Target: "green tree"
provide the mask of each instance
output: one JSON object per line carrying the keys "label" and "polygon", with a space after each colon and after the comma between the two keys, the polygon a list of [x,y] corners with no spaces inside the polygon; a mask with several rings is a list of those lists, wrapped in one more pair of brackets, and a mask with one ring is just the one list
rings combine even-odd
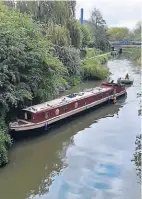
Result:
{"label": "green tree", "polygon": [[58,57],[60,61],[64,64],[65,67],[66,65],[67,71],[68,78],[69,78],[77,76],[80,76],[80,53],[78,49],[71,47],[62,47],[56,46],[55,48],[55,52],[54,52],[56,57]]}
{"label": "green tree", "polygon": [[83,37],[81,28],[80,24],[77,20],[73,19],[74,20],[70,20],[68,23],[68,26],[67,26],[69,30],[71,39],[71,42],[74,47],[79,48],[82,46],[82,41]]}
{"label": "green tree", "polygon": [[69,46],[71,44],[71,40],[70,36],[69,31],[66,27],[58,25],[53,23],[53,21],[49,21],[48,23],[47,34],[48,39],[50,39],[51,40],[53,44],[61,46]]}
{"label": "green tree", "polygon": [[129,38],[129,33],[130,35],[129,29],[126,27],[112,27],[113,28],[109,28],[107,31],[107,32],[109,36],[110,41],[114,41],[125,40]]}
{"label": "green tree", "polygon": [[15,1],[13,0],[11,1],[3,1],[4,4],[9,7],[13,9],[15,8]]}
{"label": "green tree", "polygon": [[75,17],[76,1],[77,0],[73,0],[71,1],[67,1],[69,8],[69,16],[71,17]]}
{"label": "green tree", "polygon": [[89,29],[89,26],[87,25],[83,25],[81,26],[82,36],[82,47],[84,47],[88,46],[88,45],[91,41],[91,33]]}
{"label": "green tree", "polygon": [[15,11],[11,11],[1,4],[0,5],[0,68],[0,109],[3,109],[7,112],[13,108],[11,107],[22,107],[29,104],[35,98],[39,98],[40,101],[43,101],[53,97],[57,93],[60,86],[63,81],[63,75],[66,70],[62,63],[56,58],[51,55],[49,49],[51,45],[47,38],[42,36],[40,28],[36,24],[32,22],[30,18]]}
{"label": "green tree", "polygon": [[100,11],[99,10],[95,8],[92,12],[90,21],[89,22],[90,26],[93,28],[94,36],[94,40],[95,38],[94,43],[95,47],[100,49],[104,51],[108,49],[109,47],[108,36],[107,32],[107,28],[105,20],[104,20],[102,15]]}
{"label": "green tree", "polygon": [[141,41],[141,32],[142,22],[140,21],[138,22],[137,23],[133,31],[132,30],[133,36],[133,40]]}
{"label": "green tree", "polygon": [[52,19],[54,23],[58,24],[59,25],[66,25],[66,22],[71,18],[75,17],[75,11],[76,1],[17,1],[15,5],[15,1],[4,1],[5,5],[6,5],[9,7],[14,9],[14,8],[18,9],[21,13],[24,13],[31,14],[32,18],[37,21],[39,21],[44,23],[48,23],[49,20]]}
{"label": "green tree", "polygon": [[[75,11],[76,1],[18,1],[16,5],[16,9],[22,13],[26,13],[31,15],[34,20],[44,24],[48,24],[49,31],[48,29],[47,33],[50,37],[51,41],[55,44],[62,46],[64,45],[68,45],[71,43],[74,47],[79,48],[82,46],[82,42],[83,37],[81,29],[79,22],[75,19]],[[87,45],[87,44],[89,37],[87,34],[87,30],[84,30],[84,43],[83,45]],[[8,6],[12,4],[12,3],[6,4]],[[42,26],[46,29],[47,29],[45,25]],[[10,8],[12,7],[11,5]],[[52,27],[55,26],[54,28]],[[69,30],[69,35],[68,33]],[[53,39],[52,37],[53,34]],[[68,43],[67,41],[68,38]]]}
{"label": "green tree", "polygon": [[10,137],[5,131],[5,130],[0,127],[0,166],[4,165],[4,164],[8,163],[8,148],[11,146],[12,142]]}
{"label": "green tree", "polygon": [[51,17],[54,23],[62,26],[67,26],[67,21],[68,21],[70,16],[68,15],[70,14],[69,11],[69,6],[67,2],[68,1],[56,1],[56,2],[53,8]]}

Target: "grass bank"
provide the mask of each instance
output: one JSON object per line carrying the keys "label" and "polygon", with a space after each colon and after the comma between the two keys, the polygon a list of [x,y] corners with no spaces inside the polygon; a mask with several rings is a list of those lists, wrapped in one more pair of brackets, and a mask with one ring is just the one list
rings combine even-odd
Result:
{"label": "grass bank", "polygon": [[5,124],[1,119],[0,124],[0,167],[8,163],[8,148],[12,145],[12,141],[9,134],[7,132],[5,125]]}
{"label": "grass bank", "polygon": [[107,52],[109,53],[101,54],[95,57],[95,59],[99,62],[97,63],[104,64],[108,61],[108,58],[109,60],[112,56],[111,55],[111,52]]}
{"label": "grass bank", "polygon": [[136,136],[135,147],[135,151],[134,152],[132,161],[133,161],[135,166],[137,175],[139,179],[139,183],[141,183],[141,149],[142,135],[140,134]]}
{"label": "grass bank", "polygon": [[102,64],[104,64],[109,60],[107,59],[111,58],[111,52],[103,54],[101,53],[103,52],[95,49],[87,49],[87,53],[85,59],[84,58],[81,62],[81,68],[83,79],[88,79],[101,80],[106,78],[110,73],[108,69]]}
{"label": "grass bank", "polygon": [[136,62],[137,65],[140,66],[141,66],[141,48],[128,48],[124,50],[123,51],[124,55],[130,59],[131,59]]}

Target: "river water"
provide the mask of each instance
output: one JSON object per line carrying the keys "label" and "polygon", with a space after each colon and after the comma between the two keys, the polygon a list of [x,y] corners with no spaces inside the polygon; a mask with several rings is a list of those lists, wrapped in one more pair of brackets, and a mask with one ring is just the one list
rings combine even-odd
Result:
{"label": "river water", "polygon": [[[41,136],[28,140],[19,141],[15,143],[10,151],[10,163],[5,167],[0,170],[0,199],[140,199],[140,187],[133,162],[131,162],[135,148],[135,143],[136,135],[140,133],[140,117],[138,114],[140,99],[137,94],[140,92],[140,70],[132,63],[125,59],[118,59],[116,60],[110,60],[107,65],[112,73],[111,77],[116,80],[118,77],[123,76],[128,72],[134,79],[134,84],[130,87],[127,88],[127,96],[119,99],[115,105],[109,104],[88,112],[77,117],[68,120],[54,127]],[[93,87],[101,82],[87,82],[74,89],[79,90],[86,87]]]}

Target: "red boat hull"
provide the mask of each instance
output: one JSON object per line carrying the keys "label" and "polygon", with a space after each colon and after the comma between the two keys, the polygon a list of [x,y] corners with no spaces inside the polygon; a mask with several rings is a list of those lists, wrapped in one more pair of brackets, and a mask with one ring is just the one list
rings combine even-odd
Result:
{"label": "red boat hull", "polygon": [[10,129],[16,131],[24,131],[41,128],[42,127],[46,127],[51,124],[68,117],[78,113],[96,106],[108,101],[109,100],[113,100],[114,96],[114,94],[116,98],[125,94],[126,90],[124,86],[118,86],[117,84],[113,84],[103,83],[100,88],[100,92],[97,93],[95,89],[91,91],[87,91],[82,94],[78,94],[74,97],[67,96],[67,98],[65,98],[69,101],[64,101],[64,97],[61,102],[61,99],[57,99],[57,103],[55,100],[48,102],[47,103],[45,107],[45,104],[37,105],[33,107],[30,107],[24,110],[28,111],[28,115],[30,110],[34,109],[33,113],[32,110],[30,113],[31,120],[30,121],[24,120],[19,119],[17,125],[16,123],[10,126]]}

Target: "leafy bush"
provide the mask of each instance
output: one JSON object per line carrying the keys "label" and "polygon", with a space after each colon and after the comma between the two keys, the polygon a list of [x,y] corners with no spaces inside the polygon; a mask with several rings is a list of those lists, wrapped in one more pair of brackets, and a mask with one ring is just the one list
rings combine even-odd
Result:
{"label": "leafy bush", "polygon": [[124,50],[123,49],[124,55],[133,60],[138,64],[136,65],[139,65],[140,67],[141,63],[141,48],[128,48]]}
{"label": "leafy bush", "polygon": [[1,91],[0,100],[3,105],[14,106],[21,104],[25,105],[29,101],[38,96],[42,101],[46,100],[56,94],[57,89],[62,82],[65,69],[62,63],[56,58],[52,56],[49,52],[50,44],[48,40],[42,36],[40,29],[36,24],[32,22],[30,18],[26,15],[23,15],[15,11],[8,10],[4,5],[0,5],[1,12],[0,13],[0,63],[0,89]]}
{"label": "leafy bush", "polygon": [[96,56],[96,60],[101,64],[105,64],[108,60],[109,59],[111,58],[111,53],[105,53],[107,54],[103,54]]}
{"label": "leafy bush", "polygon": [[47,33],[48,39],[50,39],[53,44],[61,46],[69,46],[71,44],[71,40],[69,32],[69,30],[63,26],[55,24],[51,21],[49,21],[48,24]]}
{"label": "leafy bush", "polygon": [[94,48],[86,48],[86,53],[87,51],[86,58],[91,58],[96,56],[102,54],[102,51],[98,49]]}
{"label": "leafy bush", "polygon": [[6,129],[5,131],[4,128],[0,127],[0,166],[2,166],[7,163],[8,163],[8,148],[11,146],[12,142],[10,136],[6,133]]}
{"label": "leafy bush", "polygon": [[135,146],[135,150],[133,155],[133,159],[130,161],[133,161],[135,165],[137,175],[139,178],[139,183],[141,183],[141,176],[142,178],[141,172],[141,168],[142,164],[141,166],[142,160],[141,162],[142,153],[141,148],[142,138],[142,134],[140,134],[136,136]]}
{"label": "leafy bush", "polygon": [[84,25],[82,26],[81,24],[82,38],[82,47],[84,47],[88,46],[89,42],[90,44],[91,39],[91,35],[88,25]]}
{"label": "leafy bush", "polygon": [[54,57],[55,55],[63,64],[66,69],[67,69],[67,73],[65,78],[70,85],[74,85],[74,78],[77,78],[77,80],[80,76],[80,52],[79,50],[72,47],[61,47],[57,46],[53,49],[55,49],[54,53]]}
{"label": "leafy bush", "polygon": [[71,42],[74,47],[79,48],[82,46],[82,42],[83,36],[80,24],[77,20],[73,19],[69,21],[67,27],[70,33]]}
{"label": "leafy bush", "polygon": [[109,75],[109,73],[108,69],[104,66],[99,64],[97,60],[94,58],[89,58],[91,59],[86,59],[82,61],[81,66],[81,68],[84,80],[85,79],[95,79],[99,80],[104,79]]}

